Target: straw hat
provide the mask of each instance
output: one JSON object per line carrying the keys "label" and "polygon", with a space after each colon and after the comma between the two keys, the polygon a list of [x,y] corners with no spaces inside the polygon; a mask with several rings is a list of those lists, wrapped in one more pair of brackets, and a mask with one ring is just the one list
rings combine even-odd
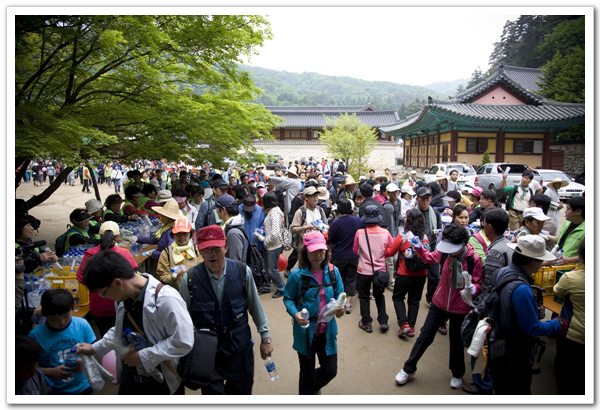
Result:
{"label": "straw hat", "polygon": [[159,214],[167,217],[171,219],[176,220],[180,218],[179,207],[178,203],[174,199],[170,198],[172,199],[168,199],[162,207],[158,206],[153,206],[152,209],[155,212]]}
{"label": "straw hat", "polygon": [[554,180],[546,184],[548,187],[552,187],[555,183],[556,184],[560,183],[560,188],[565,187],[570,184],[569,183],[569,182],[561,180],[560,178],[555,178]]}
{"label": "straw hat", "polygon": [[353,178],[352,175],[347,175],[345,181],[345,185],[349,185],[356,184],[356,182]]}
{"label": "straw hat", "polygon": [[292,166],[287,170],[288,174],[291,173],[295,175],[293,176],[298,176],[298,172],[296,167],[294,166]]}

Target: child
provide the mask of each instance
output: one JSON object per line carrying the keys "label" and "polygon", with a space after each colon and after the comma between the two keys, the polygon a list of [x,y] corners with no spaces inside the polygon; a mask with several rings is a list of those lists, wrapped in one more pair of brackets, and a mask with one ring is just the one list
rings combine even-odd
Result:
{"label": "child", "polygon": [[34,339],[28,336],[17,336],[15,343],[16,390],[16,395],[44,395],[49,394],[54,384],[41,372],[38,369],[41,354],[43,350],[39,343]]}
{"label": "child", "polygon": [[[74,303],[72,295],[65,289],[51,289],[42,294],[41,303],[42,313],[47,319],[45,323],[32,330],[29,335],[41,345],[43,352],[40,358],[40,371],[49,378],[54,385],[50,394],[67,394],[71,395],[92,394],[92,390],[86,378],[82,373],[83,367],[81,359],[77,358],[77,364],[72,371],[65,365],[65,360],[71,349],[78,343],[93,343],[96,339],[94,332],[88,322],[82,318],[72,317]],[[71,381],[66,380],[73,376]]]}

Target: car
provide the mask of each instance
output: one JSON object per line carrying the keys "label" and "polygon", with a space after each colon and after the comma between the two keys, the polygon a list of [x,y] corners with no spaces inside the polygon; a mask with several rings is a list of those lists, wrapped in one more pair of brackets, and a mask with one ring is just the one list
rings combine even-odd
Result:
{"label": "car", "polygon": [[267,156],[266,170],[273,170],[277,167],[281,167],[281,164],[283,160],[282,156],[276,155],[271,154]]}
{"label": "car", "polygon": [[474,186],[476,177],[477,177],[476,172],[472,166],[466,163],[456,162],[444,162],[442,163],[435,164],[428,170],[424,171],[424,181],[427,183],[437,181],[436,177],[436,173],[441,170],[449,177],[451,172],[454,170],[458,171],[459,175],[457,182],[463,191],[466,185]]}
{"label": "car", "polygon": [[[511,167],[508,174],[506,186],[516,185],[520,184],[522,175],[524,171],[529,170],[533,172],[535,180],[541,184],[542,179],[537,170],[531,168],[525,164],[511,163],[506,162],[502,163],[490,163],[482,165],[477,172],[477,176],[475,180],[475,185],[487,190],[495,191],[499,189],[502,181],[504,171]],[[502,194],[497,192],[498,196],[497,200],[501,202],[509,195],[502,192]]]}
{"label": "car", "polygon": [[558,190],[559,198],[562,200],[567,200],[577,196],[581,196],[585,190],[585,186],[579,183],[573,181],[567,174],[562,171],[558,171],[549,169],[537,169],[542,178],[542,185],[546,184],[558,178],[569,183],[569,185],[563,187]]}

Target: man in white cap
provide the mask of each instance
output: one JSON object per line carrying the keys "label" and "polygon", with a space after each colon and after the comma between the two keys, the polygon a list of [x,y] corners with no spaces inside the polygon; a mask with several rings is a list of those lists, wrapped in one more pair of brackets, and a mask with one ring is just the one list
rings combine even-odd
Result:
{"label": "man in white cap", "polygon": [[407,186],[413,189],[414,190],[416,186],[416,180],[417,172],[414,170],[413,169],[410,173],[410,177],[406,179],[406,180],[403,185],[403,186]]}
{"label": "man in white cap", "polygon": [[391,174],[391,178],[390,182],[394,184],[399,188],[401,188],[400,183],[400,182],[397,178],[398,173],[397,171],[393,171]]}
{"label": "man in white cap", "polygon": [[[381,192],[387,194],[387,198],[383,205],[385,211],[386,224],[393,239],[399,234],[399,225],[405,221],[400,222],[401,208],[401,204],[399,200],[400,188],[391,182],[384,182],[381,186]],[[386,262],[387,270],[390,275],[390,280],[388,286],[390,290],[394,290],[394,276],[395,272],[394,269],[395,263],[398,257],[398,253],[392,257],[386,258]]]}
{"label": "man in white cap", "polygon": [[531,207],[524,210],[523,214],[523,218],[522,225],[517,233],[515,234],[516,238],[527,235],[539,235],[543,228],[544,222],[550,219],[549,217],[545,215],[542,209],[537,207]]}
{"label": "man in white cap", "polygon": [[531,287],[534,282],[532,275],[540,269],[544,261],[554,260],[555,256],[546,250],[544,239],[537,235],[527,235],[517,239],[517,244],[508,244],[514,251],[511,264],[499,270],[493,283],[498,292],[498,298],[495,308],[497,313],[494,327],[497,337],[495,342],[489,346],[489,362],[495,394],[531,395],[530,384],[531,386],[533,360],[537,346],[536,338],[557,333],[565,333],[568,327],[568,322],[561,318],[542,322],[538,315],[538,306]]}
{"label": "man in white cap", "polygon": [[301,183],[298,177],[298,172],[297,167],[293,166],[289,168],[287,173],[287,177],[274,177],[269,180],[269,185],[273,186],[278,187],[284,191],[285,197],[284,208],[284,212],[288,217],[288,222],[294,217],[290,213],[292,200],[296,197],[301,190]]}
{"label": "man in white cap", "polygon": [[416,194],[414,190],[409,186],[405,185],[401,187],[400,196],[399,200],[401,207],[399,219],[399,234],[404,234],[404,222],[407,212],[415,206],[415,203],[413,199]]}

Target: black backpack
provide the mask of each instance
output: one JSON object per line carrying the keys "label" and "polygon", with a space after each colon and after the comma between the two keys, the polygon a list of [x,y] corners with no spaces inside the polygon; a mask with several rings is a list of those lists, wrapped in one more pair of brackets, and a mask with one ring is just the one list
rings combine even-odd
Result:
{"label": "black backpack", "polygon": [[[405,263],[406,268],[412,271],[420,271],[424,270],[428,268],[429,264],[424,263],[420,257],[416,253],[414,246],[410,244],[411,253],[412,253],[410,258],[406,258],[400,250],[399,254],[398,263],[399,263],[400,258],[403,258]],[[423,249],[430,251],[430,247],[429,243],[423,243]],[[397,266],[395,270],[397,273]]]}
{"label": "black backpack", "polygon": [[72,228],[71,229],[69,224],[68,226],[68,230],[57,238],[55,241],[55,253],[58,257],[62,257],[65,251],[66,242],[67,236],[70,233],[78,233],[78,231]]}
{"label": "black backpack", "polygon": [[254,280],[258,290],[262,285],[263,280],[265,272],[264,265],[264,261],[261,255],[260,251],[258,251],[256,244],[250,242],[249,238],[245,230],[239,226],[235,226],[230,229],[237,229],[243,232],[245,238],[248,243],[248,247],[246,259],[246,264],[250,269],[253,275]]}

